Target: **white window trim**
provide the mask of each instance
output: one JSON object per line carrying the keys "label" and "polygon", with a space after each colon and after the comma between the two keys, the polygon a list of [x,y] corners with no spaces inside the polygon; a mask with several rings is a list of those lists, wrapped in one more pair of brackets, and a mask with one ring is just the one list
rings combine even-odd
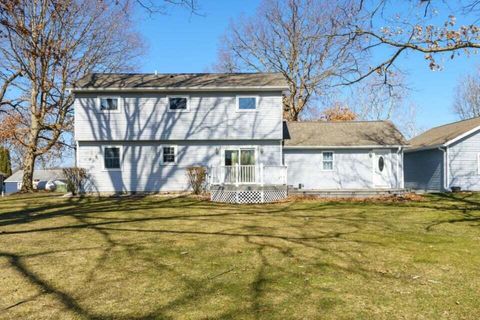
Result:
{"label": "white window trim", "polygon": [[[176,145],[161,145],[161,164],[165,166],[172,165],[176,165],[178,160],[178,146]],[[174,162],[164,162],[164,148],[166,148],[169,147],[174,148]]]}
{"label": "white window trim", "polygon": [[[123,146],[119,145],[102,145],[102,163],[103,171],[122,171],[123,165]],[[108,148],[119,148],[119,152],[120,168],[106,168],[105,165],[105,149]]]}
{"label": "white window trim", "polygon": [[[96,106],[97,112],[102,113],[120,113],[120,112],[123,107],[123,98],[122,100],[120,96],[97,96]],[[117,110],[102,110],[101,107],[101,99],[117,99]]]}
{"label": "white window trim", "polygon": [[[189,112],[190,110],[190,96],[188,95],[167,95],[167,111],[170,112],[174,113]],[[186,98],[187,102],[186,105],[186,109],[170,109],[170,98]]]}
{"label": "white window trim", "polygon": [[[236,111],[239,112],[258,112],[259,96],[251,95],[237,95],[236,98]],[[254,98],[255,100],[255,109],[240,109],[239,102],[240,98]]]}
{"label": "white window trim", "polygon": [[[326,151],[322,151],[322,156],[321,171],[330,172],[334,171],[335,169],[335,153],[334,151],[324,150]],[[332,162],[332,169],[324,169],[324,154],[326,153],[332,153],[332,159],[331,161],[327,160],[327,162]]]}
{"label": "white window trim", "polygon": [[477,153],[477,174],[480,175],[480,153]]}

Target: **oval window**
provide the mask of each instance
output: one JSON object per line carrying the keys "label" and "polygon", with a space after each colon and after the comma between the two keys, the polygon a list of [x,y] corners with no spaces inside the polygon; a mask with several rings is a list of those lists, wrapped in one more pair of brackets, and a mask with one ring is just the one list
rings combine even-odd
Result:
{"label": "oval window", "polygon": [[378,168],[380,172],[383,172],[384,168],[385,165],[383,156],[380,156],[378,162]]}

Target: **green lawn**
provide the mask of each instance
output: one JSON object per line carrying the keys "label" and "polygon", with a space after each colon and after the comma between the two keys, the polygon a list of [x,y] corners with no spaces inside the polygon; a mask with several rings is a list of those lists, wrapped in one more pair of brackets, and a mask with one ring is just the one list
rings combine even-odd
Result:
{"label": "green lawn", "polygon": [[194,198],[168,198],[153,196],[142,198],[69,199],[44,194],[33,196],[14,196],[0,199],[0,318],[13,319],[297,319],[479,319],[480,312],[480,195],[438,195],[419,202],[348,203],[313,201],[298,201],[268,205],[240,206],[214,204]]}

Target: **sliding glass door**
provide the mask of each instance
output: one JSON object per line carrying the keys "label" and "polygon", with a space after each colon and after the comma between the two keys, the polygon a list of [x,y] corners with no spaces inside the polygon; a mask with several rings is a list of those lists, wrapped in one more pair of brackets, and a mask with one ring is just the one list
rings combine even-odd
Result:
{"label": "sliding glass door", "polygon": [[256,157],[254,148],[240,148],[238,149],[229,149],[225,150],[224,156],[225,174],[225,181],[228,183],[256,183]]}

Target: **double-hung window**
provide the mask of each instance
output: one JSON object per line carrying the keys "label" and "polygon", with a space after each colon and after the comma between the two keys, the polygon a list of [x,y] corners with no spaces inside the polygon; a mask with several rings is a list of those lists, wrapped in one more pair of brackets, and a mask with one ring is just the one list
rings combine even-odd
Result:
{"label": "double-hung window", "polygon": [[163,146],[162,149],[162,163],[165,164],[175,164],[176,162],[176,150],[177,150],[176,146]]}
{"label": "double-hung window", "polygon": [[187,96],[169,96],[168,99],[168,111],[173,112],[184,112],[189,111],[189,97]]}
{"label": "double-hung window", "polygon": [[240,111],[256,111],[257,109],[257,97],[253,96],[237,96],[237,110]]}
{"label": "double-hung window", "polygon": [[104,168],[108,170],[117,170],[121,169],[121,147],[110,146],[108,147],[104,147]]}
{"label": "double-hung window", "polygon": [[332,171],[334,168],[334,156],[333,152],[329,151],[325,151],[327,152],[322,152],[322,169],[325,171]]}
{"label": "double-hung window", "polygon": [[115,112],[120,110],[120,102],[118,97],[99,97],[98,100],[99,106],[99,110],[102,111],[108,111]]}

